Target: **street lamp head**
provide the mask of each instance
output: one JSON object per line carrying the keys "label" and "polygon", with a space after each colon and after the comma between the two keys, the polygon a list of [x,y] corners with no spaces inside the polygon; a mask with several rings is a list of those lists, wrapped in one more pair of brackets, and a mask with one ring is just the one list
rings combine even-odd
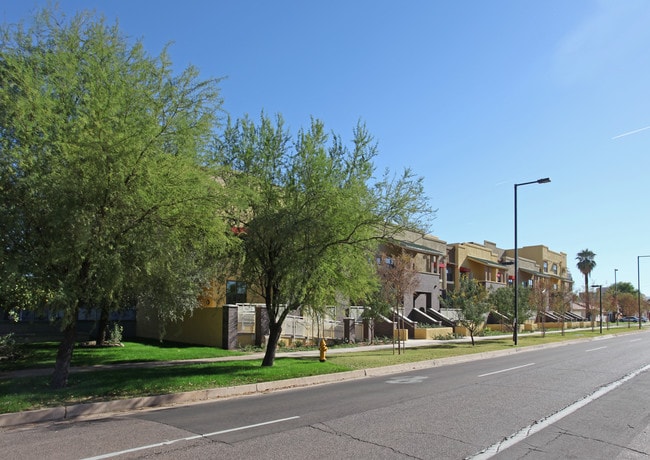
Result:
{"label": "street lamp head", "polygon": [[543,178],[539,179],[536,181],[538,184],[547,183],[551,182],[550,178],[546,177],[548,178]]}

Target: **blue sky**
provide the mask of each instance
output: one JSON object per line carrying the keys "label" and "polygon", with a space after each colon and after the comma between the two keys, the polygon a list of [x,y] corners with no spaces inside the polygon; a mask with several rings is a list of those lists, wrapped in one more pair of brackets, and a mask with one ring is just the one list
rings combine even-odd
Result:
{"label": "blue sky", "polygon": [[[585,247],[596,253],[597,266],[592,275],[592,284],[612,285],[616,268],[618,280],[637,284],[637,255],[650,255],[649,227],[650,135],[650,3],[645,0],[493,0],[427,0],[229,1],[59,0],[59,8],[70,15],[85,8],[104,15],[111,23],[117,20],[124,35],[142,40],[147,50],[156,56],[169,42],[171,59],[179,70],[192,63],[204,78],[223,77],[221,85],[225,109],[232,117],[281,113],[292,132],[308,125],[311,116],[321,119],[327,128],[351,140],[354,125],[361,119],[379,144],[378,171],[411,168],[423,177],[432,207],[439,210],[429,232],[448,242],[492,241],[502,248],[514,247],[513,184],[550,176],[552,183],[518,188],[518,238],[520,246],[541,244],[565,253],[576,285],[582,291],[583,278],[575,266],[575,255]],[[29,18],[34,9],[46,5],[45,1],[25,0],[20,2],[0,1],[0,22],[10,23]],[[650,258],[641,258],[641,291],[650,295]]]}

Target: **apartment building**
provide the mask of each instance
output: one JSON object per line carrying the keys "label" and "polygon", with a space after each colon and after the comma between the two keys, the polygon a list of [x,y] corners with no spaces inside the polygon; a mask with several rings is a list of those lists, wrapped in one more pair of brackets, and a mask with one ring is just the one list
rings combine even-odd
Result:
{"label": "apartment building", "polygon": [[503,259],[504,250],[497,248],[495,243],[485,240],[483,244],[473,242],[453,243],[447,245],[448,263],[446,269],[446,281],[448,289],[453,289],[462,275],[477,281],[491,291],[508,285],[509,264]]}
{"label": "apartment building", "polygon": [[[533,278],[544,278],[550,286],[552,290],[564,290],[568,291],[572,290],[573,285],[573,281],[570,275],[567,264],[567,254],[563,252],[556,252],[543,245],[536,245],[522,247],[518,249],[518,255],[520,263],[519,272],[520,281],[525,285],[531,286],[535,283]],[[514,249],[509,249],[505,251],[505,256],[510,260],[514,260]],[[526,266],[521,262],[530,261],[534,262],[534,267]]]}
{"label": "apartment building", "polygon": [[446,288],[445,269],[446,265],[447,243],[434,236],[413,231],[405,231],[380,246],[377,264],[391,263],[391,258],[400,254],[405,254],[411,258],[412,268],[416,274],[416,285],[412,291],[404,293],[404,315],[408,316],[413,309],[424,311],[431,309],[439,310],[439,301],[441,294]]}
{"label": "apartment building", "polygon": [[[483,244],[473,242],[455,243],[448,245],[448,264],[446,270],[446,279],[448,288],[453,289],[460,276],[468,276],[483,285],[489,290],[493,290],[514,284],[515,275],[514,262],[514,249],[500,249],[492,241],[484,241]],[[553,291],[561,290],[565,291],[572,291],[573,281],[567,268],[567,254],[554,251],[543,245],[535,245],[518,248],[518,280],[520,285],[531,288],[541,283],[545,284]]]}

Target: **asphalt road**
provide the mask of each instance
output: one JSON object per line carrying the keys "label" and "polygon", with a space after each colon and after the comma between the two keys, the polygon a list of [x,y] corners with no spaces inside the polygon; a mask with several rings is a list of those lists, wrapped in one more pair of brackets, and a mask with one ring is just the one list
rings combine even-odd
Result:
{"label": "asphalt road", "polygon": [[364,378],[337,383],[226,400],[84,420],[38,424],[0,430],[0,451],[5,459],[155,458],[160,459],[249,459],[253,458],[428,459],[498,458],[502,459],[609,458],[629,459],[650,457],[650,390],[650,332],[636,333],[451,365],[422,369],[406,373]]}

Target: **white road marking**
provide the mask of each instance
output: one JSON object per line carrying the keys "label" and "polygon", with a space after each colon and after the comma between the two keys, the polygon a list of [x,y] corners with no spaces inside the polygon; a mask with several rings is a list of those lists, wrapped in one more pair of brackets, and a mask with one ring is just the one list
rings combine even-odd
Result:
{"label": "white road marking", "polygon": [[534,422],[509,436],[499,442],[472,456],[466,457],[466,460],[482,460],[490,458],[502,451],[514,445],[569,415],[581,408],[601,397],[642,373],[650,369],[650,364],[631,372],[620,379],[600,388],[591,394],[582,399],[551,415]]}
{"label": "white road marking", "polygon": [[125,454],[168,445],[183,441],[187,441],[238,431],[240,431],[257,427],[273,424],[300,418],[299,416],[291,417],[263,422],[246,426],[238,427],[210,433],[186,437],[162,442],[115,452],[113,452],[97,456],[86,458],[82,460],[97,460],[109,458]]}
{"label": "white road marking", "polygon": [[535,365],[535,363],[529,363],[527,364],[515,367],[505,369],[488,373],[479,375],[478,377],[483,377],[492,375],[511,371],[519,369],[530,366]]}
{"label": "white road marking", "polygon": [[595,349],[589,349],[585,351],[587,352],[591,352],[607,348],[606,346],[601,346],[603,347],[593,348]]}

